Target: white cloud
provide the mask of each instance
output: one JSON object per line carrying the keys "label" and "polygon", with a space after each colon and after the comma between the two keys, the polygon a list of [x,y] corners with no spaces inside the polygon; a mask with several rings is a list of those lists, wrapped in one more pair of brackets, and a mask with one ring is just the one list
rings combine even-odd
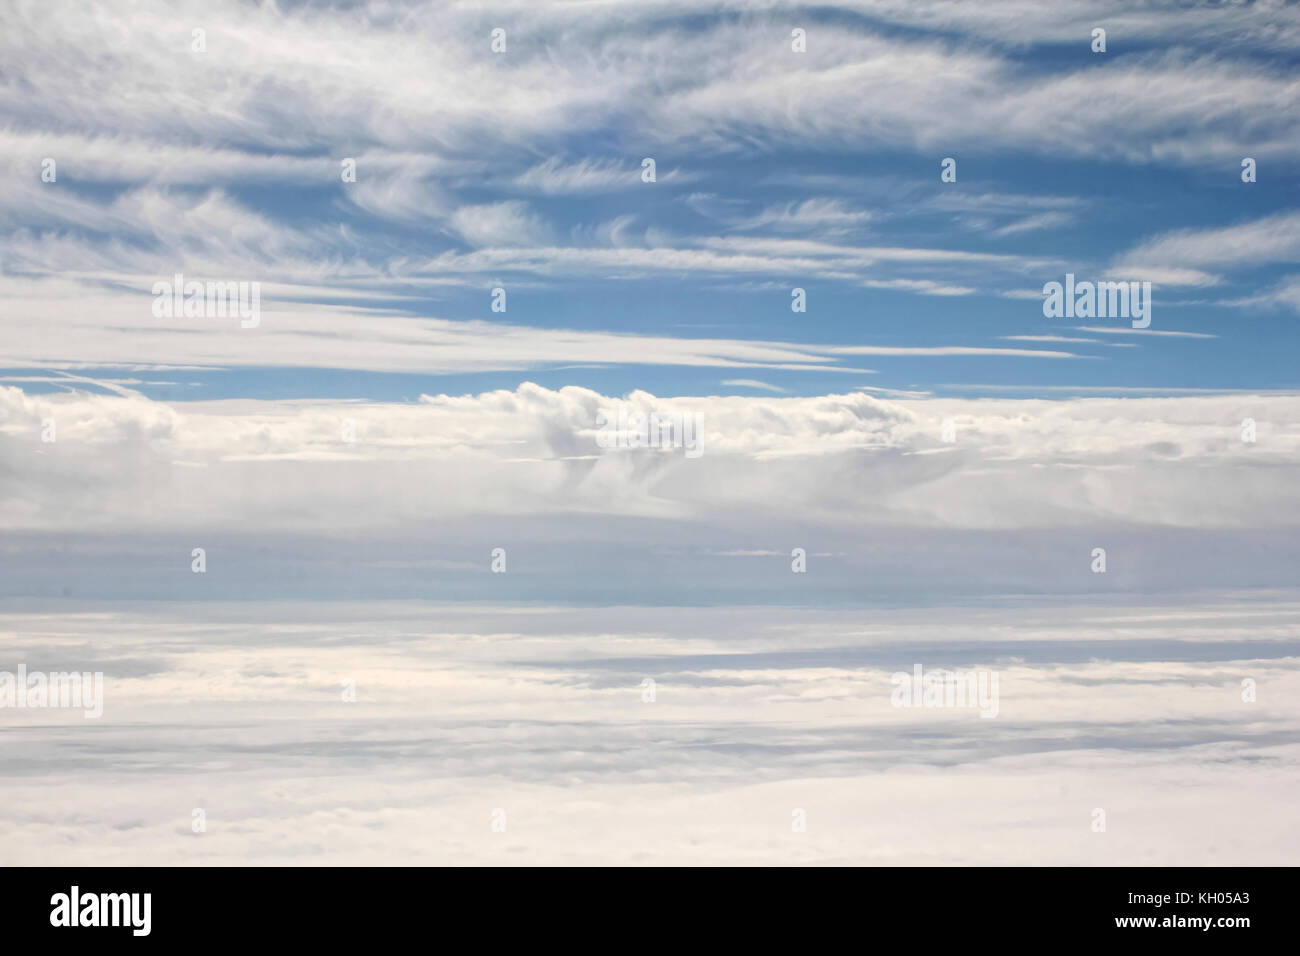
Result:
{"label": "white cloud", "polygon": [[[940,346],[892,347],[818,345],[742,339],[692,338],[530,327],[503,321],[458,321],[402,313],[388,292],[385,308],[331,303],[344,291],[366,299],[367,285],[332,291],[270,285],[263,291],[259,326],[241,329],[238,319],[159,318],[152,314],[152,284],[179,271],[191,278],[257,281],[258,273],[240,273],[223,267],[223,262],[168,262],[159,254],[148,264],[158,271],[135,274],[111,274],[111,286],[67,279],[0,279],[0,330],[5,336],[7,358],[17,366],[33,368],[150,365],[162,366],[346,368],[385,372],[458,372],[584,364],[647,364],[869,373],[843,361],[854,355],[959,356],[1003,355],[1034,359],[1070,358],[1072,353],[1050,350]],[[255,223],[218,239],[223,243],[270,244],[281,240],[277,231],[262,232]],[[107,270],[123,264],[93,260],[82,264]],[[29,249],[32,262],[39,261],[41,245]],[[382,284],[390,289],[397,284],[391,278]]]}
{"label": "white cloud", "polygon": [[[878,523],[955,528],[1027,528],[1128,523],[1192,527],[1271,528],[1300,521],[1300,506],[1292,492],[1300,449],[1300,400],[1291,395],[1230,395],[1172,398],[1092,398],[1063,401],[971,399],[884,400],[867,396],[658,398],[639,391],[625,397],[633,409],[700,414],[702,455],[602,448],[596,439],[597,412],[620,401],[576,386],[554,391],[526,383],[514,391],[425,398],[419,405],[315,402],[188,402],[170,406],[135,396],[27,395],[15,388],[0,389],[7,494],[0,521],[10,529],[35,528],[251,527],[288,530],[343,525],[376,534],[406,525],[412,516],[455,519],[477,514],[548,516],[592,512],[711,522],[727,516],[753,526],[771,519],[829,521],[833,527],[869,527]],[[45,446],[38,439],[45,418],[58,422],[58,444]],[[1257,420],[1258,442],[1241,441],[1241,423],[1248,416]],[[355,421],[356,443],[341,440],[343,419]],[[941,441],[946,421],[956,423],[957,443]],[[1214,510],[1205,509],[1206,494],[1217,495]],[[378,498],[364,489],[389,488]]]}
{"label": "white cloud", "polygon": [[725,379],[720,383],[724,385],[756,389],[777,393],[784,393],[789,390],[753,379]]}
{"label": "white cloud", "polygon": [[451,227],[473,246],[515,246],[544,245],[551,239],[551,231],[545,222],[522,201],[512,200],[489,204],[459,207],[450,216]]}
{"label": "white cloud", "polygon": [[[397,150],[450,153],[488,144],[497,155],[555,155],[556,135],[601,128],[615,118],[662,141],[727,152],[739,141],[776,137],[823,144],[957,146],[981,142],[995,128],[1006,144],[1047,152],[1193,164],[1218,162],[1248,140],[1257,155],[1281,155],[1295,148],[1295,106],[1285,79],[1264,66],[1202,53],[1114,54],[1106,70],[1082,69],[1027,85],[1015,58],[950,39],[879,34],[846,22],[814,31],[813,54],[772,64],[780,15],[754,10],[747,19],[685,28],[662,24],[663,13],[691,14],[690,6],[604,5],[530,4],[511,13],[514,41],[506,55],[490,54],[484,22],[477,12],[431,5],[394,11],[371,7],[248,8],[235,2],[144,3],[133,9],[131,31],[116,30],[109,11],[58,0],[43,5],[39,22],[14,8],[0,22],[0,54],[39,96],[0,92],[0,102],[19,131],[42,126],[55,135],[80,122],[86,135],[157,141],[166,145],[246,143],[260,151],[287,155],[348,142]],[[1117,31],[1144,31],[1165,46],[1181,34],[1213,40],[1217,31],[1266,44],[1297,33],[1278,11],[1135,16],[1101,4],[1092,17],[1046,18],[1020,3],[1013,21],[1007,12],[958,14],[955,5],[887,6],[869,8],[885,18],[990,36],[1086,41],[1095,16],[1109,16]],[[579,158],[567,172],[549,159],[523,185],[605,189],[607,168]],[[190,51],[190,23],[207,29],[207,52]],[[1244,101],[1259,107],[1249,125],[1235,105]],[[1232,44],[1210,44],[1204,48],[1231,54]],[[1093,109],[1100,100],[1120,105],[1115,109]]]}
{"label": "white cloud", "polygon": [[1080,337],[1073,337],[1054,335],[1009,335],[999,337],[1005,340],[1018,341],[1045,342],[1074,343],[1095,343],[1101,341],[1096,339]]}
{"label": "white cloud", "polygon": [[1027,216],[992,230],[990,234],[996,237],[1004,237],[1049,228],[1053,228],[1065,225],[1073,221],[1074,216],[1068,213],[1060,212],[1046,212]]}
{"label": "white cloud", "polygon": [[1300,276],[1292,275],[1257,294],[1226,301],[1222,304],[1240,307],[1284,307],[1300,314]]}
{"label": "white cloud", "polygon": [[1122,326],[1079,326],[1074,328],[1078,331],[1101,334],[1140,335],[1145,336],[1202,339],[1214,339],[1219,337],[1215,334],[1161,329],[1138,329]]}
{"label": "white cloud", "polygon": [[742,219],[732,224],[736,229],[753,229],[771,227],[779,231],[816,232],[820,235],[836,235],[861,227],[870,222],[873,217],[870,211],[852,208],[842,200],[822,197],[768,207],[752,217]]}
{"label": "white cloud", "polygon": [[566,165],[558,157],[553,157],[514,176],[513,185],[521,189],[549,195],[589,194],[614,191],[641,185],[639,160],[636,164],[620,164],[611,160],[583,159]]}
{"label": "white cloud", "polygon": [[[1286,865],[1300,848],[1291,827],[1300,724],[1300,663],[1287,639],[1300,621],[1294,594],[1218,602],[904,609],[614,607],[577,609],[417,602],[152,602],[45,614],[7,607],[0,617],[0,643],[7,660],[104,670],[104,716],[93,722],[60,710],[9,713],[6,743],[15,768],[0,791],[0,841],[6,863],[183,865],[352,864],[677,864]],[[999,716],[985,721],[971,710],[891,707],[891,672],[927,667],[984,667],[999,673]],[[1258,681],[1258,702],[1241,703],[1242,674]],[[1107,810],[1108,834],[1090,832],[1092,808]],[[791,833],[792,807],[806,810],[807,833]],[[1204,659],[1185,659],[1188,639],[1212,647]],[[341,680],[356,681],[357,702],[341,702]],[[506,833],[491,832],[493,808],[505,810]],[[656,680],[656,702],[641,701],[641,681]],[[206,833],[191,832],[194,807],[205,811]],[[1206,813],[1216,819],[1215,839],[1205,839]]]}
{"label": "white cloud", "polygon": [[[1250,221],[1235,226],[1177,230],[1153,238],[1126,253],[1116,271],[1164,267],[1173,270],[1194,270],[1198,267],[1223,268],[1280,262],[1300,262],[1300,212],[1289,212]],[[1190,281],[1180,284],[1206,284]]]}
{"label": "white cloud", "polygon": [[903,279],[892,279],[888,280],[864,280],[862,284],[866,287],[908,291],[926,295],[947,296],[961,296],[975,294],[978,290],[972,287],[949,284],[931,280]]}

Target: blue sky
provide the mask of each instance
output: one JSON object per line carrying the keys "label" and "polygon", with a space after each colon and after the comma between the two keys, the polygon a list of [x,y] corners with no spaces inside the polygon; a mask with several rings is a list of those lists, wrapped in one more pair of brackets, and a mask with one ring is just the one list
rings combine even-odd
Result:
{"label": "blue sky", "polygon": [[[14,345],[2,374],[34,394],[68,387],[41,379],[57,368],[114,380],[155,399],[322,398],[400,401],[537,384],[672,396],[726,394],[815,395],[864,389],[959,396],[1129,394],[1294,388],[1300,252],[1293,10],[1266,4],[1133,13],[1105,2],[1046,12],[1030,6],[864,3],[840,6],[724,5],[708,13],[672,4],[507,5],[488,14],[452,9],[435,25],[416,8],[303,4],[259,11],[243,33],[238,7],[172,8],[95,68],[103,88],[58,80],[87,70],[54,9],[52,30],[38,31],[11,15],[2,150],[20,185],[2,207],[9,323],[68,324],[68,332]],[[150,324],[151,285],[177,271],[192,279],[261,281],[266,321],[240,333],[208,320]],[[1153,282],[1153,324],[1139,336],[1121,320],[1044,319],[1041,286],[1065,275]],[[409,352],[433,322],[460,338],[464,351]],[[490,289],[507,289],[507,312],[490,311]],[[790,312],[793,287],[807,290],[808,312]],[[940,182],[942,158],[957,159],[957,182]],[[1257,160],[1257,182],[1241,182],[1241,158]],[[339,163],[356,158],[357,182],[341,182]],[[40,182],[43,159],[60,163],[56,182]],[[1107,52],[1091,52],[1093,28],[1107,29]],[[641,182],[641,160],[655,158],[657,182]],[[506,29],[506,52],[491,52],[491,29]],[[752,343],[777,343],[787,354],[752,354]],[[793,28],[807,31],[807,52],[791,50]],[[156,347],[131,347],[132,327]],[[375,335],[375,315],[399,320]],[[385,362],[383,342],[407,359]],[[366,342],[365,362],[347,342]]]}

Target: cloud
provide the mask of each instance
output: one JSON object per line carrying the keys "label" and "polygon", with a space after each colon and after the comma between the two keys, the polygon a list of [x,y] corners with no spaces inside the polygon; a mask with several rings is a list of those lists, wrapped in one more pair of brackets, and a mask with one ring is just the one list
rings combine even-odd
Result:
{"label": "cloud", "polygon": [[[381,372],[458,372],[588,364],[678,365],[699,367],[797,369],[843,373],[871,371],[844,364],[846,357],[871,354],[925,357],[1001,355],[1033,359],[1071,358],[1071,353],[1049,350],[940,346],[893,347],[824,345],[722,338],[684,338],[599,331],[537,328],[500,321],[459,321],[406,313],[396,301],[380,306],[303,303],[298,298],[320,301],[339,298],[339,291],[268,287],[262,296],[260,321],[256,328],[241,328],[239,319],[154,317],[152,285],[180,271],[191,279],[255,281],[257,275],[227,271],[218,264],[153,262],[153,274],[115,275],[111,286],[51,278],[36,280],[0,278],[0,328],[5,334],[7,356],[14,365],[35,368],[121,367],[138,365],[349,368]],[[224,244],[278,241],[277,232],[264,233],[253,227],[218,239]],[[350,294],[364,297],[366,289],[353,287]],[[86,263],[108,269],[112,263]]]}
{"label": "cloud", "polygon": [[[1237,143],[1250,140],[1259,154],[1281,157],[1295,146],[1295,107],[1285,82],[1269,69],[1184,51],[1119,57],[1104,70],[1086,69],[1029,78],[1011,61],[967,47],[933,40],[901,41],[896,37],[840,29],[820,36],[818,57],[797,57],[773,70],[770,57],[771,40],[762,34],[731,36],[732,54],[715,41],[719,58],[708,79],[657,101],[655,132],[724,152],[736,141],[788,146],[814,141],[826,147],[868,149],[880,141],[920,151],[988,150],[987,129],[998,129],[998,150],[1020,149],[1140,163],[1155,162],[1192,165],[1240,159]],[[1236,103],[1263,103],[1272,120],[1248,132]],[[1120,109],[1099,111],[1092,107],[1099,101],[1123,104]],[[860,96],[862,90],[888,90],[888,95]]]}
{"label": "cloud", "polygon": [[927,207],[947,212],[954,212],[956,221],[968,229],[997,238],[1066,225],[1076,220],[1085,202],[1079,197],[984,192],[978,193],[944,191],[924,201]]}
{"label": "cloud", "polygon": [[1005,340],[1016,341],[1047,342],[1072,343],[1095,343],[1101,341],[1096,339],[1079,337],[1073,337],[1054,335],[1010,335],[999,337]]}
{"label": "cloud", "polygon": [[854,355],[915,356],[925,355],[940,356],[1009,356],[1059,359],[1080,358],[1072,353],[1052,350],[954,346],[918,347],[864,346],[848,346],[829,349],[832,353]]}
{"label": "cloud", "polygon": [[[1287,864],[1300,847],[1285,822],[1293,811],[1300,663],[1286,637],[1299,623],[1294,592],[1249,600],[992,608],[985,606],[857,609],[615,606],[602,609],[433,602],[153,602],[49,613],[6,606],[0,620],[6,653],[34,668],[61,660],[104,671],[104,716],[93,722],[59,711],[10,712],[6,737],[14,763],[0,797],[0,862],[94,865],[129,859],[141,865],[395,864],[734,864],[855,862],[964,865]],[[890,673],[916,665],[997,670],[1000,715],[986,721],[969,709],[894,708]],[[1105,807],[1114,840],[1090,833],[1091,810]],[[1242,675],[1258,681],[1258,702],[1240,701]],[[1205,813],[1219,818],[1221,838],[1204,839]],[[791,833],[792,808],[805,811],[807,832]],[[356,703],[342,702],[341,681],[355,681]],[[207,832],[192,832],[193,808],[203,809]],[[496,807],[504,811],[505,833],[490,829]],[[641,699],[645,679],[656,682],[653,704]],[[764,557],[715,559],[751,567]]]}
{"label": "cloud", "polygon": [[[778,11],[756,10],[738,22],[696,18],[681,4],[583,8],[546,3],[511,9],[510,52],[493,55],[475,11],[352,7],[259,8],[253,15],[241,3],[143,3],[133,14],[133,27],[88,62],[84,44],[113,29],[105,12],[55,0],[35,23],[20,9],[4,14],[0,51],[31,95],[0,91],[10,122],[0,133],[0,162],[15,184],[0,201],[7,271],[152,274],[182,260],[188,268],[319,287],[322,277],[374,283],[388,277],[464,284],[515,272],[550,282],[581,278],[808,276],[930,296],[971,295],[1058,268],[1055,260],[908,244],[856,246],[830,241],[896,219],[888,205],[828,194],[737,200],[713,183],[686,202],[734,234],[721,237],[631,225],[640,212],[598,205],[610,193],[644,190],[637,199],[724,174],[742,150],[983,152],[996,128],[1001,150],[1176,165],[1216,164],[1246,140],[1260,157],[1295,153],[1296,108],[1283,77],[1218,40],[1288,45],[1280,13],[1261,10],[1231,16],[1184,10],[1161,29],[1185,41],[1161,52],[1117,51],[1102,68],[1046,72],[985,39],[1007,24],[1006,13],[957,13],[947,5],[845,4],[834,30],[810,20],[814,45],[807,56],[788,55]],[[1292,260],[1286,214],[1252,232],[1160,237],[1132,253],[1147,278],[1165,285],[1211,285],[1221,261],[1199,247]],[[1065,225],[1082,212],[1079,197],[1004,193],[982,187],[920,202],[993,239],[1009,239]],[[1153,38],[1153,18],[1100,2],[1060,22],[1017,5],[1017,42],[1057,43],[1100,16],[1123,35]],[[651,188],[636,175],[645,154],[657,153],[660,181]],[[57,187],[38,182],[38,163],[48,155],[63,171]],[[546,199],[571,199],[580,221],[561,223]],[[206,24],[204,52],[193,51],[190,21]],[[273,211],[260,203],[270,185],[288,188]],[[342,158],[357,159],[358,180],[340,183]],[[331,214],[306,220],[294,209],[323,208]],[[1247,129],[1239,102],[1259,105]],[[1096,102],[1122,102],[1123,110],[1097,111]],[[628,19],[657,29],[629,34]],[[900,36],[889,23],[916,27]]]}
{"label": "cloud", "polygon": [[871,221],[873,215],[869,211],[854,209],[841,200],[833,198],[815,198],[776,206],[769,206],[753,217],[742,219],[732,224],[732,228],[744,230],[771,227],[779,231],[804,232],[816,232],[821,235],[836,235],[858,228]]}
{"label": "cloud", "polygon": [[1074,328],[1078,331],[1100,334],[1145,335],[1160,337],[1166,337],[1200,339],[1214,339],[1219,337],[1215,334],[1161,329],[1138,329],[1122,326],[1079,326]]}
{"label": "cloud", "polygon": [[998,238],[1049,228],[1053,228],[1069,224],[1074,218],[1071,214],[1060,212],[1047,212],[1024,217],[992,230],[990,234]]}
{"label": "cloud", "polygon": [[753,379],[726,379],[720,383],[724,385],[756,389],[778,393],[785,393],[789,390]]}
{"label": "cloud", "polygon": [[[138,396],[28,395],[16,388],[0,389],[6,494],[0,522],[10,529],[56,528],[251,527],[289,531],[339,525],[380,533],[420,520],[465,519],[474,514],[554,516],[577,512],[678,520],[764,522],[769,513],[846,528],[890,524],[954,528],[1028,528],[1125,523],[1189,527],[1272,528],[1300,522],[1300,508],[1293,495],[1300,404],[1292,395],[1058,400],[879,399],[861,393],[810,398],[762,397],[659,398],[639,391],[620,399],[573,386],[554,391],[527,383],[512,391],[426,397],[417,405],[325,402],[158,403]],[[598,413],[622,402],[635,411],[699,414],[702,458],[669,451],[604,449],[597,440]],[[58,423],[58,443],[44,446],[39,437],[46,419]],[[1242,442],[1242,420],[1257,421],[1258,442]],[[1206,512],[1206,489],[1233,489]],[[357,441],[342,439],[344,420],[352,421]],[[941,440],[948,421],[954,423],[958,442]],[[365,489],[389,488],[380,498]]]}
{"label": "cloud", "polygon": [[491,204],[459,207],[450,217],[451,227],[472,246],[481,247],[544,245],[550,240],[551,231],[547,224],[522,201],[504,201]]}
{"label": "cloud", "polygon": [[1139,43],[1167,43],[1173,33],[1180,42],[1201,43],[1211,48],[1250,43],[1281,51],[1300,48],[1300,29],[1282,3],[1171,8],[1160,6],[1137,8],[1120,0],[1085,0],[1063,9],[1053,9],[1029,0],[1015,0],[994,5],[972,5],[942,0],[852,0],[843,6],[868,17],[944,34],[959,33],[1013,49],[1038,44],[1068,45],[1090,38],[1093,27],[1103,25],[1112,35]]}
{"label": "cloud", "polygon": [[[1165,268],[1186,273],[1194,279],[1201,274],[1196,267],[1216,268],[1246,267],[1275,262],[1300,262],[1300,212],[1286,212],[1227,227],[1175,230],[1149,240],[1126,253],[1116,271],[1139,271],[1150,268]],[[1208,284],[1203,282],[1185,280],[1182,284]]]}
{"label": "cloud", "polygon": [[553,157],[514,176],[512,183],[517,188],[549,195],[591,194],[614,191],[640,185],[640,165],[622,164],[612,160],[584,159],[566,165],[557,157]]}
{"label": "cloud", "polygon": [[908,291],[926,295],[947,296],[961,296],[975,294],[978,290],[971,287],[948,284],[930,280],[904,279],[893,279],[889,280],[863,280],[864,287]]}
{"label": "cloud", "polygon": [[1292,275],[1257,294],[1223,302],[1222,304],[1245,308],[1256,307],[1281,307],[1300,313],[1300,276]]}
{"label": "cloud", "polygon": [[[1232,60],[1223,35],[1266,44],[1297,34],[1278,10],[1141,16],[1097,4],[1094,16],[1051,21],[1018,3],[1013,27],[1002,14],[955,14],[950,5],[846,7],[937,31],[929,35],[875,32],[861,19],[812,26],[811,53],[792,57],[784,20],[769,11],[752,11],[744,21],[689,22],[690,7],[641,4],[585,8],[580,18],[568,4],[538,4],[510,12],[512,41],[506,54],[490,53],[487,24],[476,11],[416,6],[395,11],[369,7],[247,8],[234,2],[142,4],[133,12],[133,26],[91,62],[83,50],[111,26],[106,12],[52,1],[38,24],[15,9],[4,18],[0,51],[39,96],[0,95],[16,130],[63,134],[79,123],[87,135],[170,141],[170,145],[240,143],[261,151],[286,154],[350,143],[346,156],[366,147],[450,153],[487,145],[493,153],[556,157],[561,137],[579,130],[638,129],[657,141],[728,153],[740,142],[778,139],[872,148],[876,144],[977,146],[994,127],[1006,145],[1053,153],[1194,164],[1215,163],[1248,140],[1258,155],[1282,155],[1295,148],[1295,108],[1286,81],[1264,65]],[[1076,70],[1027,84],[1031,68],[985,44],[955,41],[952,29],[983,40],[1003,29],[1026,41],[1085,43],[1096,17],[1115,17],[1117,37],[1132,29],[1164,46],[1184,35],[1200,47],[1152,54],[1114,52],[1105,69]],[[531,185],[588,188],[606,177],[608,159],[578,158],[565,173],[554,159],[544,160]],[[206,29],[206,51],[192,51],[191,23]],[[1243,101],[1260,107],[1250,126],[1234,105]],[[1119,110],[1090,109],[1098,100],[1123,104]],[[864,88],[889,95],[856,96]]]}

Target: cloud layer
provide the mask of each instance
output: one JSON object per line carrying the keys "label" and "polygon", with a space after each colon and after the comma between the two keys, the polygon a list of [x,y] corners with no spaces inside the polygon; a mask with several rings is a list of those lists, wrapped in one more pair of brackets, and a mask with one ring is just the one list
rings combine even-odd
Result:
{"label": "cloud layer", "polygon": [[[1300,662],[1294,641],[1295,595],[1242,604],[862,611],[613,607],[596,612],[415,603],[154,605],[149,610],[2,607],[0,634],[8,659],[105,671],[105,716],[96,722],[64,711],[1,711],[12,761],[0,805],[0,863],[211,865],[236,864],[848,864],[1279,865],[1300,851],[1287,819],[1296,771]],[[987,668],[999,673],[1000,712],[991,720],[970,709],[910,709],[891,706],[891,673],[925,668]],[[1241,700],[1245,678],[1256,681],[1257,700]],[[356,703],[343,702],[343,681],[355,681]],[[193,831],[194,809],[204,811],[205,832]],[[1106,832],[1092,830],[1097,809],[1105,812]],[[653,703],[642,699],[646,679],[656,682]],[[496,811],[504,813],[505,832],[491,830]],[[801,809],[807,830],[791,828]]]}
{"label": "cloud layer", "polygon": [[[561,515],[584,512],[710,522],[723,515],[744,522],[771,512],[836,523],[978,529],[1036,528],[1089,524],[1264,528],[1300,523],[1293,487],[1300,443],[1300,398],[1287,395],[1062,400],[970,399],[883,399],[860,393],[807,398],[737,397],[659,399],[643,391],[616,398],[573,386],[555,391],[527,383],[516,390],[469,396],[424,396],[418,404],[302,402],[200,402],[169,405],[137,396],[27,396],[15,387],[0,389],[6,504],[0,517],[10,529],[223,527],[242,522],[286,531],[353,521],[375,529],[469,514]],[[601,447],[600,413],[616,419],[620,408],[629,413],[699,416],[699,457],[682,449]],[[41,441],[47,422],[55,424],[56,442]],[[374,495],[376,485],[401,491],[395,495]]]}

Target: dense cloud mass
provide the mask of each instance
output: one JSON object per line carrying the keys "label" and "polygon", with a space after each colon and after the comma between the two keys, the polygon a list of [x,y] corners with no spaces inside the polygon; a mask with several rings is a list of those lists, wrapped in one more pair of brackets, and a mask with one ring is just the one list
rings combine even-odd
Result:
{"label": "dense cloud mass", "polygon": [[[33,668],[54,660],[105,671],[105,716],[96,722],[64,712],[29,712],[8,745],[13,758],[0,806],[0,862],[118,863],[124,855],[141,864],[749,864],[762,862],[868,864],[1277,865],[1295,858],[1294,831],[1276,824],[1290,815],[1298,752],[1300,663],[1293,637],[1299,605],[1294,594],[1244,612],[1241,599],[1200,606],[1087,606],[1028,608],[842,611],[764,608],[468,608],[426,603],[153,605],[140,611],[67,607],[58,615],[0,605],[0,638]],[[997,669],[1002,699],[996,720],[970,709],[902,709],[891,706],[891,675],[918,662],[935,667]],[[1241,680],[1256,681],[1258,701],[1242,703]],[[1089,828],[1097,807],[1108,814],[1104,835]],[[206,811],[206,832],[191,830],[195,808]],[[791,832],[796,809],[806,814],[807,832]],[[506,832],[489,830],[495,811],[505,812]],[[341,699],[347,680],[355,682],[356,702]],[[653,703],[643,699],[646,679],[656,682]]]}
{"label": "dense cloud mass", "polygon": [[[775,512],[816,523],[1002,529],[1108,524],[1264,529],[1300,522],[1294,489],[1300,442],[1300,398],[1274,395],[1048,400],[974,399],[884,399],[861,393],[806,398],[725,396],[661,399],[641,391],[617,398],[576,387],[553,390],[526,383],[515,390],[463,396],[424,396],[415,404],[312,401],[233,401],[166,404],[137,395],[26,395],[15,387],[0,389],[6,495],[0,518],[9,529],[216,529],[247,521],[259,530],[298,530],[364,518],[364,526],[380,532],[408,522],[470,515],[567,515],[584,512],[709,523],[758,521]],[[696,416],[695,453],[678,438],[675,447],[602,447],[602,412],[616,425],[622,415]],[[42,424],[56,427],[57,442],[41,443]]]}

